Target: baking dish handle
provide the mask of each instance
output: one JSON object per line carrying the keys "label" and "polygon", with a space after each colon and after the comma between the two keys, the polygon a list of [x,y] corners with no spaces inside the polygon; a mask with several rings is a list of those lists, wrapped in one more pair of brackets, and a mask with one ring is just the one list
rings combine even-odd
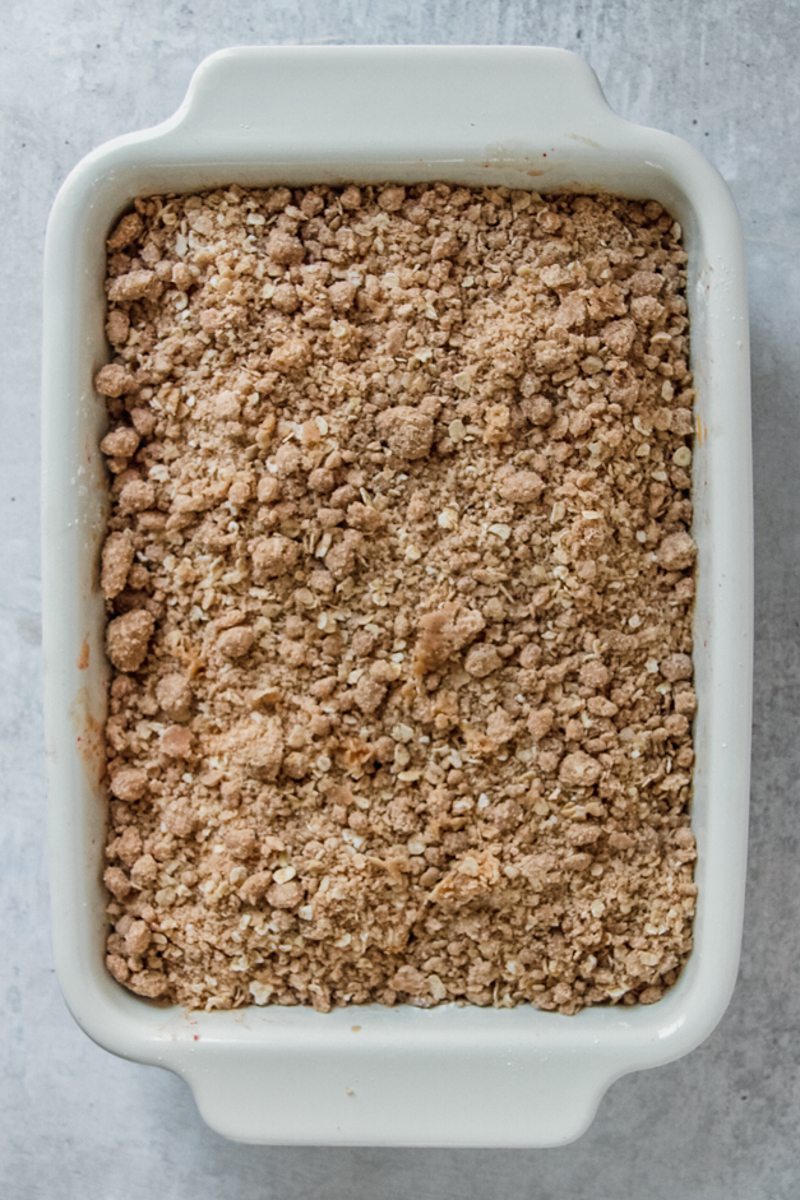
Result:
{"label": "baking dish handle", "polygon": [[229,48],[209,56],[195,70],[184,101],[174,117],[158,130],[180,128],[182,136],[195,134],[207,146],[216,137],[228,158],[237,147],[245,150],[263,133],[272,154],[294,156],[299,139],[307,146],[310,135],[323,154],[326,143],[351,143],[356,158],[363,152],[386,159],[386,129],[391,129],[392,158],[397,158],[399,135],[401,156],[415,160],[435,158],[437,145],[451,161],[460,144],[482,142],[490,159],[540,142],[543,160],[561,138],[590,145],[620,124],[628,125],[608,107],[595,74],[585,61],[568,51],[543,47],[282,46]]}
{"label": "baking dish handle", "polygon": [[564,1145],[580,1137],[589,1126],[608,1087],[625,1069],[623,1056],[613,1063],[605,1054],[579,1056],[572,1051],[551,1053],[508,1046],[501,1052],[476,1043],[455,1056],[432,1047],[423,1055],[417,1046],[377,1047],[370,1041],[369,1047],[352,1046],[347,1056],[318,1042],[311,1067],[297,1047],[224,1045],[211,1046],[176,1068],[191,1086],[200,1114],[211,1128],[230,1139],[262,1144],[286,1145],[307,1143],[309,1128],[323,1144],[387,1146],[542,1147]]}

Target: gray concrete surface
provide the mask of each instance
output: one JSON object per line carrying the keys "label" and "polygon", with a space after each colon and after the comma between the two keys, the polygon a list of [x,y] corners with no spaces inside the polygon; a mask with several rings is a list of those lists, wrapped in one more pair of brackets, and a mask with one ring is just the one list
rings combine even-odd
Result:
{"label": "gray concrete surface", "polygon": [[[3,168],[0,172],[2,352],[0,643],[0,775],[2,783],[0,894],[0,1194],[9,1200],[60,1197],[87,1200],[244,1200],[251,1197],[445,1200],[450,1197],[600,1200],[619,1195],[639,1200],[787,1200],[800,1194],[798,1143],[800,1116],[800,873],[798,866],[800,659],[800,405],[800,203],[796,172],[800,156],[799,8],[792,0],[604,0],[420,0],[239,0],[136,1],[8,0],[0,8],[0,112]],[[592,1129],[580,1142],[561,1150],[511,1153],[260,1149],[227,1144],[202,1126],[185,1086],[167,1074],[118,1061],[92,1045],[70,1020],[61,1000],[51,965],[43,836],[44,795],[40,701],[38,495],[40,263],[45,219],[57,184],[82,153],[113,134],[154,122],[175,109],[196,62],[226,43],[295,42],[538,42],[575,49],[589,57],[616,108],[636,120],[673,130],[702,148],[730,182],[742,213],[748,246],[752,312],[757,555],[757,626],[751,858],[743,963],[733,1004],[719,1028],[700,1050],[671,1066],[622,1080],[611,1090]]]}

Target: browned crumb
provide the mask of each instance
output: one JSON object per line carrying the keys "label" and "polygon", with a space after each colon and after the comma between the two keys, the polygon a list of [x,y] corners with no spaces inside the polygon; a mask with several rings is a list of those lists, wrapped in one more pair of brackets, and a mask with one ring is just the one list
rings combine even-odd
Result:
{"label": "browned crumb", "polygon": [[675,979],[691,947],[695,846],[688,815],[693,764],[691,462],[692,396],[681,231],[656,203],[444,185],[222,191],[139,200],[108,240],[108,333],[115,356],[96,378],[111,420],[101,446],[110,468],[111,514],[100,580],[110,614],[105,644],[114,670],[106,731],[110,797],[108,970],[139,995],[209,1008],[256,1004],[414,1003],[532,1004],[569,1013],[595,1003],[652,1003]]}

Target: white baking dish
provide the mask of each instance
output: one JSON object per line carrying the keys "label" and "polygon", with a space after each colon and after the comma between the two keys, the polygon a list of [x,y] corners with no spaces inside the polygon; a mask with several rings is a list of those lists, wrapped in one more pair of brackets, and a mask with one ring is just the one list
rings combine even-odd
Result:
{"label": "white baking dish", "polygon": [[[589,67],[565,51],[536,48],[239,48],[214,55],[199,66],[180,111],[163,125],[112,141],[84,158],[64,184],[53,207],[46,246],[44,377],[44,595],[47,734],[54,939],[58,975],[70,1009],[89,1036],[116,1053],[174,1070],[189,1081],[206,1122],[228,1136],[255,1142],[510,1146],[541,1146],[569,1141],[586,1129],[609,1083],[626,1072],[662,1064],[689,1051],[711,1032],[727,1005],[737,970],[745,877],[751,693],[752,539],[747,318],[740,228],[729,194],[717,174],[694,149],[672,136],[628,123],[611,112]],[[156,1007],[119,987],[103,968],[104,898],[100,882],[105,819],[100,739],[106,678],[96,563],[104,518],[104,471],[97,448],[105,407],[93,394],[92,376],[108,355],[104,337],[104,239],[115,217],[139,194],[217,185],[439,179],[550,190],[567,187],[657,198],[683,223],[690,260],[692,355],[698,393],[695,492],[699,565],[695,639],[698,703],[693,823],[698,841],[696,947],[677,986],[653,1007],[592,1009],[570,1018],[533,1010],[362,1008],[331,1012],[273,1008],[194,1014]]]}

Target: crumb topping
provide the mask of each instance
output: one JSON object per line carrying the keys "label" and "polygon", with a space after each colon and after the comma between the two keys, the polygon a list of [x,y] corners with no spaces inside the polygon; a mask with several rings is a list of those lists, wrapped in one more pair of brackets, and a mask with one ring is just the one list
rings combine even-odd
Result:
{"label": "crumb topping", "polygon": [[381,187],[239,189],[140,199],[108,238],[107,333],[114,357],[95,377],[111,419],[101,445],[110,473],[111,514],[100,566],[112,676],[106,731],[110,817],[105,880],[109,895],[108,969],[136,994],[202,1009],[255,1004],[520,1004],[572,1013],[589,1004],[655,1002],[674,981],[691,947],[695,846],[689,820],[693,757],[692,618],[695,548],[691,535],[692,386],[681,230],[659,205],[603,196],[549,196],[499,188],[392,184]]}

